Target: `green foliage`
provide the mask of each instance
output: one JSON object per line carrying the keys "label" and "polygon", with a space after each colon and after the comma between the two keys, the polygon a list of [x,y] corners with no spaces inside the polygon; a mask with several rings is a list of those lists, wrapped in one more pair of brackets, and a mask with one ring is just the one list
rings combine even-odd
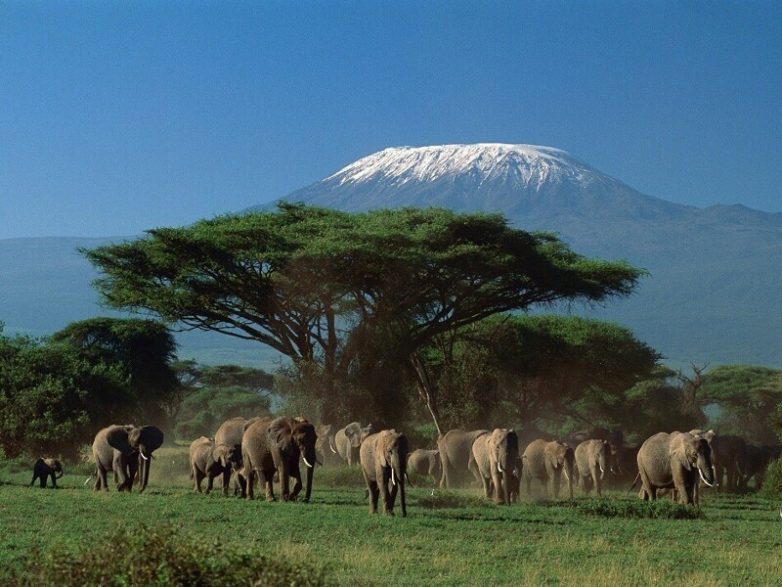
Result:
{"label": "green foliage", "polygon": [[767,468],[763,484],[760,490],[760,494],[769,497],[782,497],[782,459],[777,459],[770,464]]}
{"label": "green foliage", "polygon": [[41,555],[34,554],[21,570],[5,578],[5,585],[63,585],[144,587],[151,586],[214,587],[240,585],[262,585],[266,587],[317,587],[330,584],[323,572],[277,558],[226,549],[218,540],[207,541],[189,536],[173,526],[161,525],[117,530],[99,538],[96,544],[83,549],[75,554],[63,549],[56,549]]}
{"label": "green foliage", "polygon": [[176,345],[174,338],[163,324],[152,320],[107,318],[100,317],[71,323],[62,330],[52,335],[52,341],[64,343],[78,350],[80,356],[91,364],[102,364],[119,369],[126,381],[128,392],[134,404],[133,409],[127,411],[132,420],[157,425],[166,430],[170,429],[170,418],[176,410],[181,399],[178,382],[171,364],[175,357]]}
{"label": "green foliage", "polygon": [[750,365],[725,365],[716,367],[704,375],[702,384],[698,391],[698,398],[701,405],[716,404],[719,408],[717,420],[711,424],[721,433],[726,434],[738,434],[761,444],[775,444],[778,433],[782,433],[776,410],[782,408],[782,370]]}
{"label": "green foliage", "polygon": [[9,338],[0,336],[0,445],[6,455],[13,458],[25,451],[36,456],[42,454],[62,454],[74,457],[77,445],[92,440],[93,431],[87,430],[87,425],[115,414],[116,406],[121,405],[129,399],[122,374],[113,366],[88,361],[75,349],[69,346],[21,337]]}
{"label": "green foliage", "polygon": [[619,517],[628,518],[673,519],[701,519],[705,517],[704,509],[698,507],[680,504],[667,499],[661,499],[654,501],[644,501],[640,500],[628,501],[620,501],[609,498],[602,498],[593,500],[576,502],[576,507],[579,512],[609,518]]}
{"label": "green foliage", "polygon": [[595,425],[616,425],[621,423],[606,417],[614,413],[621,414],[625,389],[652,373],[659,357],[655,351],[635,338],[629,330],[615,324],[581,318],[546,315],[505,315],[490,318],[460,330],[455,337],[433,348],[427,356],[432,372],[437,373],[447,427],[464,426],[490,426],[499,421],[526,425],[534,421],[562,422],[565,417],[573,418],[581,427],[585,421]]}
{"label": "green foliage", "polygon": [[244,417],[270,415],[271,401],[269,394],[274,385],[274,377],[260,369],[232,365],[204,366],[191,362],[183,362],[176,365],[184,395],[177,417],[176,434],[177,438],[192,440],[202,435],[213,436],[220,424],[227,419],[239,416]]}
{"label": "green foliage", "polygon": [[162,325],[150,321],[97,318],[71,324],[48,340],[0,336],[0,443],[6,455],[13,457],[24,451],[36,456],[42,454],[62,455],[74,458],[80,445],[92,442],[95,432],[103,426],[121,421],[151,423],[165,427],[170,412],[180,400],[178,393],[179,387],[170,364],[175,348],[173,338]]}
{"label": "green foliage", "polygon": [[[339,396],[357,386],[365,394],[378,389],[374,402],[382,404],[390,416],[398,401],[398,380],[381,388],[372,385],[404,370],[416,351],[436,337],[496,313],[559,300],[581,299],[595,301],[631,292],[642,272],[624,263],[589,259],[578,255],[555,237],[511,228],[501,215],[461,214],[441,209],[379,210],[354,214],[299,205],[281,205],[279,210],[204,220],[185,228],[155,229],[144,239],[83,252],[104,274],[95,282],[106,303],[115,308],[150,311],[167,321],[261,342],[292,358],[296,366],[317,367],[319,372],[306,381],[319,401],[322,419],[332,422],[346,403]],[[436,392],[420,369],[414,370],[429,407],[436,414]],[[389,344],[370,344],[367,337],[381,336],[383,343],[391,341],[398,354],[381,366],[378,349]]]}

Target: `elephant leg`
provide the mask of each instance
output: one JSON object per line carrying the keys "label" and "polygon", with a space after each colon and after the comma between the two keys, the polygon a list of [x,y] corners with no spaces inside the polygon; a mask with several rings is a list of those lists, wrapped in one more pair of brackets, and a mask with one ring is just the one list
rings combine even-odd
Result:
{"label": "elephant leg", "polygon": [[291,493],[291,500],[295,501],[303,488],[303,484],[301,480],[301,476],[300,473],[298,477],[292,477],[295,481]]}
{"label": "elephant leg", "polygon": [[53,471],[50,473],[52,488],[57,489],[57,486],[55,472]]}
{"label": "elephant leg", "polygon": [[373,481],[368,483],[368,490],[370,503],[369,504],[369,511],[373,514],[377,512],[377,508],[380,490],[377,482]]}
{"label": "elephant leg", "polygon": [[246,477],[245,482],[246,490],[245,492],[247,500],[254,500],[254,480],[256,473],[255,469],[249,468],[250,469],[245,468],[246,472]]}
{"label": "elephant leg", "polygon": [[231,471],[232,467],[227,467],[222,474],[222,488],[224,496],[228,496],[231,476]]}
{"label": "elephant leg", "polygon": [[273,488],[273,484],[274,472],[269,472],[261,471],[259,474],[259,483],[263,483],[265,487],[265,496],[267,502],[272,502],[276,501],[276,496],[275,498]]}
{"label": "elephant leg", "polygon": [[445,489],[449,487],[448,478],[448,473],[449,465],[447,460],[443,454],[442,459],[442,469],[440,481],[440,488]]}
{"label": "elephant leg", "polygon": [[488,478],[481,476],[481,480],[485,495],[486,498],[491,498],[492,492],[490,481]]}
{"label": "elephant leg", "polygon": [[602,496],[602,492],[601,481],[598,467],[592,467],[591,478],[592,484],[598,496]]}

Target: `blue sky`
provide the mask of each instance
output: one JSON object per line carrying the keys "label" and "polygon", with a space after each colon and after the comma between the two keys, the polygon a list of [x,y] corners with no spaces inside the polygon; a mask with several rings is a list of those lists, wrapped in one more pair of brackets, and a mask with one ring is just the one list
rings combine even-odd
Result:
{"label": "blue sky", "polygon": [[699,206],[739,203],[767,211],[782,212],[782,6],[777,2],[339,2],[3,2],[0,6],[0,237],[132,235],[156,226],[179,225],[275,199],[331,173],[355,159],[388,146],[480,142],[528,143],[558,147],[647,194]]}

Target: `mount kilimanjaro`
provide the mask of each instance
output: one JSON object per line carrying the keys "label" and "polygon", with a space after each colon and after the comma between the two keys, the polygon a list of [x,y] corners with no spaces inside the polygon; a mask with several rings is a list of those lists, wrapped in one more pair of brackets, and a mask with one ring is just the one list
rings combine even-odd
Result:
{"label": "mount kilimanjaro", "polygon": [[757,211],[738,205],[700,208],[678,204],[643,194],[558,149],[531,145],[477,144],[388,148],[355,161],[324,179],[290,194],[283,200],[354,211],[385,207],[438,206],[461,211],[500,211],[518,228],[556,232],[579,253],[627,261],[650,272],[633,296],[580,312],[626,324],[674,364],[756,363],[782,367],[782,296],[778,295],[782,270],[782,214]]}
{"label": "mount kilimanjaro", "polygon": [[[740,206],[691,207],[642,194],[558,149],[525,145],[481,144],[390,148],[364,157],[318,182],[294,192],[282,199],[352,211],[383,207],[438,206],[461,211],[500,211],[518,228],[556,232],[580,254],[625,260],[650,272],[630,298],[610,300],[604,307],[582,309],[576,306],[569,310],[618,322],[632,328],[638,337],[656,348],[672,365],[734,363],[760,364],[782,368],[782,296],[779,289],[782,270],[782,214],[765,213]],[[118,239],[29,239],[0,239],[0,321],[5,321],[5,333],[49,334],[71,322],[106,313],[90,283],[97,273],[76,251],[78,246],[93,247]],[[182,356],[210,362],[239,362],[274,368],[275,355],[256,344],[241,344],[216,334],[188,333],[178,336]]]}

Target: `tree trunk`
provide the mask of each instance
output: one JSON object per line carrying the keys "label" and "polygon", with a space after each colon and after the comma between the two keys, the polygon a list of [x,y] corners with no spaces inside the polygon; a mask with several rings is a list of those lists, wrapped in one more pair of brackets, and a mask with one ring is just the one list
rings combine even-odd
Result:
{"label": "tree trunk", "polygon": [[419,395],[429,411],[437,430],[438,436],[442,436],[442,430],[440,424],[439,411],[437,403],[437,390],[431,383],[425,365],[417,353],[411,353],[410,359],[416,378],[417,387]]}

